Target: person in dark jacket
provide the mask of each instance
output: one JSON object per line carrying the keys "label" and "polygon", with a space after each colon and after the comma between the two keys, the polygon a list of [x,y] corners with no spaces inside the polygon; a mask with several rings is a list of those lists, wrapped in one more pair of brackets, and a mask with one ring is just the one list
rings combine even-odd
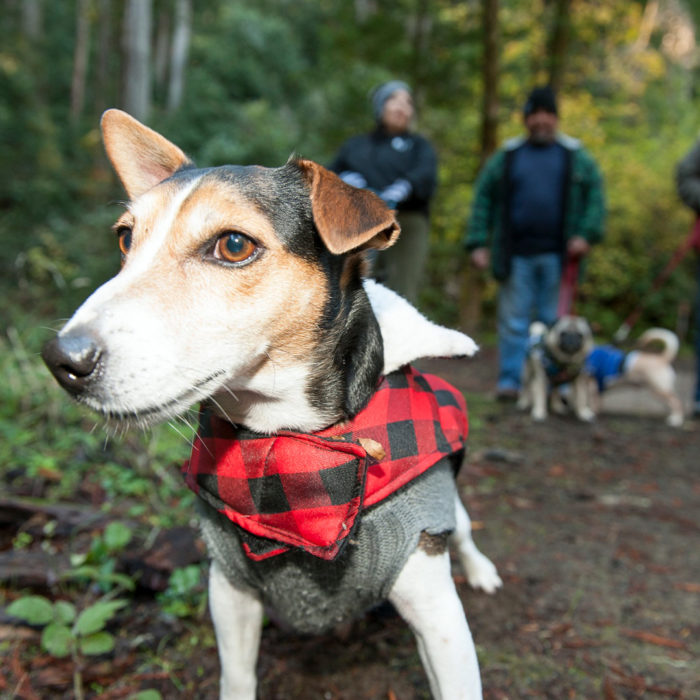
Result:
{"label": "person in dark jacket", "polygon": [[411,90],[405,82],[394,80],[378,86],[372,94],[372,107],[377,126],[371,133],[355,136],[343,143],[329,168],[350,185],[375,191],[392,209],[396,209],[401,231],[399,239],[394,246],[378,254],[375,260],[375,274],[378,279],[413,303],[416,303],[429,247],[429,206],[437,183],[437,157],[429,140],[410,130],[415,114]]}
{"label": "person in dark jacket", "polygon": [[[695,226],[694,248],[700,253],[700,138],[686,155],[678,162],[676,169],[676,181],[678,194],[683,202],[694,211],[697,219]],[[700,417],[700,261],[699,259],[697,271],[696,321],[695,336],[696,368],[696,387],[694,397],[693,413],[694,417]]]}
{"label": "person in dark jacket", "polygon": [[464,243],[474,265],[481,270],[489,267],[500,284],[498,307],[498,325],[500,365],[496,391],[498,399],[509,400],[517,398],[521,384],[521,375],[527,348],[529,324],[536,319],[550,326],[555,321],[563,266],[568,259],[584,258],[591,246],[602,238],[605,209],[602,179],[595,162],[578,141],[558,131],[558,115],[555,94],[549,87],[536,87],[530,94],[524,108],[524,123],[527,134],[509,141],[488,160],[476,181],[474,198]]}

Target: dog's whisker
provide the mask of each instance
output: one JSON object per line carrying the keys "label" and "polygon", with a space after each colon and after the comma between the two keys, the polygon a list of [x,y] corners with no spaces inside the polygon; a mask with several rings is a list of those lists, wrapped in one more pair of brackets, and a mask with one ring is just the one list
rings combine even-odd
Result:
{"label": "dog's whisker", "polygon": [[175,422],[171,420],[167,422],[167,425],[179,435],[187,443],[190,448],[194,446],[194,438],[189,437],[178,428]]}
{"label": "dog's whisker", "polygon": [[215,405],[223,415],[226,415],[226,412],[219,402],[215,399],[213,397],[209,397],[208,401],[209,401]]}
{"label": "dog's whisker", "polygon": [[239,402],[239,398],[233,390],[229,387],[225,385],[221,388],[235,400],[233,401]]}
{"label": "dog's whisker", "polygon": [[190,430],[194,432],[195,430],[196,432],[196,425],[187,420],[188,419],[184,416],[187,414],[180,414],[182,415],[175,417],[178,419]]}

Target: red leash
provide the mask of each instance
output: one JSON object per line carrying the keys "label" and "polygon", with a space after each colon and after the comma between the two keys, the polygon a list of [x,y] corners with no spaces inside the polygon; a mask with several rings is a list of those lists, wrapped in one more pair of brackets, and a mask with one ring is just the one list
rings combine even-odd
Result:
{"label": "red leash", "polygon": [[[654,280],[646,296],[657,291],[684,258],[691,248],[695,248],[700,253],[700,217],[694,223],[688,235],[676,249],[674,253],[666,265]],[[616,332],[613,337],[614,342],[619,343],[624,342],[627,338],[631,330],[640,317],[643,307],[643,301],[630,313]]]}
{"label": "red leash", "polygon": [[557,318],[574,313],[573,312],[576,297],[580,257],[568,257],[562,274],[557,311]]}

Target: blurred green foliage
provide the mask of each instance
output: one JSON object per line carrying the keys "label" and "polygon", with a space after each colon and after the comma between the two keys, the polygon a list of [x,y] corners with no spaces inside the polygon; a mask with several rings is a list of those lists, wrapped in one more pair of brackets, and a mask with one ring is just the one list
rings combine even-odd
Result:
{"label": "blurred green foliage", "polygon": [[[372,127],[367,92],[380,81],[398,76],[415,86],[419,110],[419,129],[434,141],[440,156],[440,188],[433,207],[433,248],[422,306],[434,318],[452,325],[458,321],[461,277],[470,273],[460,245],[480,156],[481,43],[480,2],[330,2],[311,0],[210,0],[195,4],[184,101],[176,111],[166,110],[165,84],[155,79],[149,124],[167,134],[203,166],[231,162],[279,165],[295,152],[326,163],[346,136]],[[64,317],[93,288],[118,269],[118,252],[108,227],[118,214],[123,195],[102,154],[98,123],[103,106],[121,106],[120,83],[125,63],[119,46],[124,1],[109,4],[110,52],[99,53],[97,4],[91,5],[91,37],[84,109],[71,117],[70,100],[77,2],[42,3],[40,33],[30,36],[23,28],[20,3],[9,4],[0,31],[0,262],[2,291],[0,311],[22,331],[37,320]],[[667,3],[676,15],[662,15],[648,37],[642,41],[645,2],[574,0],[563,90],[560,96],[562,130],[580,138],[600,162],[606,181],[610,211],[606,241],[594,252],[581,293],[581,309],[609,335],[640,299],[688,229],[692,218],[675,197],[673,165],[697,137],[697,73],[692,54],[677,47],[696,19],[692,5]],[[520,107],[530,86],[545,79],[547,42],[552,20],[552,2],[513,0],[500,6],[500,138],[521,132]],[[642,323],[676,327],[679,305],[692,297],[693,269],[688,259],[659,293],[648,299]],[[154,0],[155,19],[172,15],[172,2]],[[494,290],[491,282],[485,290],[486,330],[489,326]],[[98,72],[98,61],[106,61],[106,75]]]}

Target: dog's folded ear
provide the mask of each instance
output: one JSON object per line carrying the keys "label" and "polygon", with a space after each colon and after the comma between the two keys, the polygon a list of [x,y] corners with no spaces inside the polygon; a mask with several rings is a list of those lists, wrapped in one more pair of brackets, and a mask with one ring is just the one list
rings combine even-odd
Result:
{"label": "dog's folded ear", "polygon": [[355,188],[345,183],[336,175],[313,161],[300,159],[295,162],[305,174],[310,184],[312,211],[315,225],[325,245],[332,254],[341,254],[358,250],[372,248],[381,250],[393,245],[400,233],[400,228],[394,214],[377,195],[367,190]]}
{"label": "dog's folded ear", "polygon": [[121,110],[109,109],[102,115],[101,124],[104,144],[106,152],[129,197],[134,199],[169,177],[178,170],[187,165],[191,165],[190,161],[180,149],[165,138]]}

